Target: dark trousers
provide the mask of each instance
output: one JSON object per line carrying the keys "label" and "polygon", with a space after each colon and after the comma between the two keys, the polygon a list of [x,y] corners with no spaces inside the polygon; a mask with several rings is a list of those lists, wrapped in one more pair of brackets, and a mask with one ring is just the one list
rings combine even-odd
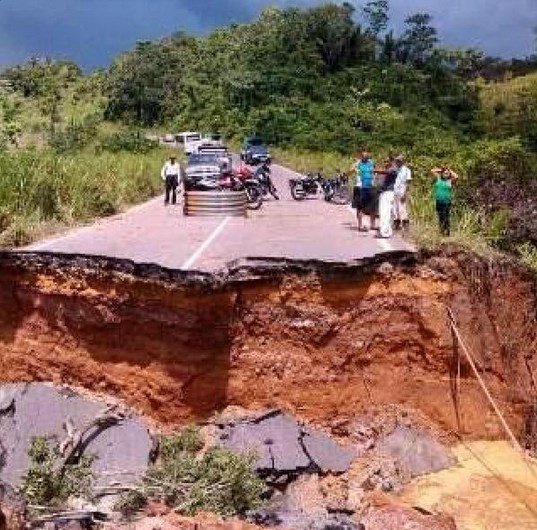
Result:
{"label": "dark trousers", "polygon": [[450,222],[451,202],[440,201],[436,201],[436,209],[440,228],[440,232],[444,235],[449,236],[450,234]]}
{"label": "dark trousers", "polygon": [[176,204],[177,200],[178,175],[167,175],[165,182],[165,204],[169,204],[170,200],[170,195],[172,204]]}

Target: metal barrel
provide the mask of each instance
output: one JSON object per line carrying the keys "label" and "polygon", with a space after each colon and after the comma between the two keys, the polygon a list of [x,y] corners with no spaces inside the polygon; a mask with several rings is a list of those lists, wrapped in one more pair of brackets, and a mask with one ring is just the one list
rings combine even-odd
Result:
{"label": "metal barrel", "polygon": [[220,217],[235,216],[235,217],[246,216],[247,212],[247,199],[244,191],[186,191],[184,197],[184,214],[188,216]]}

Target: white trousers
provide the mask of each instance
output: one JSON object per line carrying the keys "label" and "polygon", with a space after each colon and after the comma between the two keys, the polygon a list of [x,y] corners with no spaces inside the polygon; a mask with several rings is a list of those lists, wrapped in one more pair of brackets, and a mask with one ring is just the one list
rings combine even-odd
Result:
{"label": "white trousers", "polygon": [[400,221],[408,221],[408,215],[407,202],[402,195],[396,193],[394,196],[394,219]]}
{"label": "white trousers", "polygon": [[380,235],[383,237],[391,237],[393,233],[392,222],[392,216],[394,205],[394,191],[385,191],[380,194],[379,201],[379,218],[380,216],[379,229]]}

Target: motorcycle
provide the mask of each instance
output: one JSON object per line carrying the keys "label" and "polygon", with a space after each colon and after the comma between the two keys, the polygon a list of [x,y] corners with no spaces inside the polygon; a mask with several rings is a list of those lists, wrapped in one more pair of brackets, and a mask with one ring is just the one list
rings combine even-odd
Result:
{"label": "motorcycle", "polygon": [[254,171],[246,165],[242,164],[233,170],[234,176],[242,181],[252,179],[258,182],[262,190],[263,198],[270,194],[277,200],[279,200],[277,190],[272,181],[270,173],[271,173],[270,167],[268,162],[265,162]]}
{"label": "motorcycle", "polygon": [[190,191],[244,191],[247,199],[247,208],[251,210],[257,210],[262,206],[263,200],[263,192],[259,182],[252,178],[241,179],[236,177],[231,173],[216,178],[210,177],[205,177],[185,179],[185,190]]}
{"label": "motorcycle", "polygon": [[269,194],[276,200],[279,200],[279,196],[276,188],[272,180],[271,175],[271,171],[270,166],[268,162],[264,162],[261,166],[258,167],[253,175],[253,178],[259,181],[260,184],[263,191],[263,195],[266,196]]}
{"label": "motorcycle", "polygon": [[322,185],[323,179],[320,173],[315,174],[309,173],[308,174],[294,179],[290,179],[289,183],[290,185],[291,194],[294,200],[298,201],[306,199],[309,196],[317,196],[323,189]]}
{"label": "motorcycle", "polygon": [[350,200],[349,181],[348,177],[345,173],[341,173],[332,178],[322,180],[321,185],[324,195],[325,201],[343,205],[348,204]]}

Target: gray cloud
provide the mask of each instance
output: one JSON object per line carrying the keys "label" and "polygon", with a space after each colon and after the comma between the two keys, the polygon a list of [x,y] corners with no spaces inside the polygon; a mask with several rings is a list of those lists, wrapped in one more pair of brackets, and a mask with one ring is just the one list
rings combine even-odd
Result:
{"label": "gray cloud", "polygon": [[533,27],[537,24],[537,0],[392,0],[391,4],[395,21],[400,25],[406,14],[418,11],[427,11],[433,15],[435,24],[438,28],[443,42],[451,45],[468,46],[474,46],[484,49],[488,54],[509,57],[530,55],[535,51],[533,31]]}
{"label": "gray cloud", "polygon": [[[162,37],[177,30],[184,30],[195,33],[203,33],[218,25],[252,19],[266,4],[289,5],[310,5],[318,2],[314,0],[278,0],[270,2],[266,0],[200,0],[194,2],[187,0],[45,0],[2,0],[0,4],[0,65],[23,61],[32,55],[48,55],[72,58],[86,67],[106,65],[115,54],[129,48],[138,40]],[[537,2],[533,0],[450,0],[391,0],[393,24],[399,30],[406,15],[421,10],[431,13],[445,43],[452,45],[481,46],[487,53],[504,56],[527,55],[533,52],[532,28],[537,22]]]}

